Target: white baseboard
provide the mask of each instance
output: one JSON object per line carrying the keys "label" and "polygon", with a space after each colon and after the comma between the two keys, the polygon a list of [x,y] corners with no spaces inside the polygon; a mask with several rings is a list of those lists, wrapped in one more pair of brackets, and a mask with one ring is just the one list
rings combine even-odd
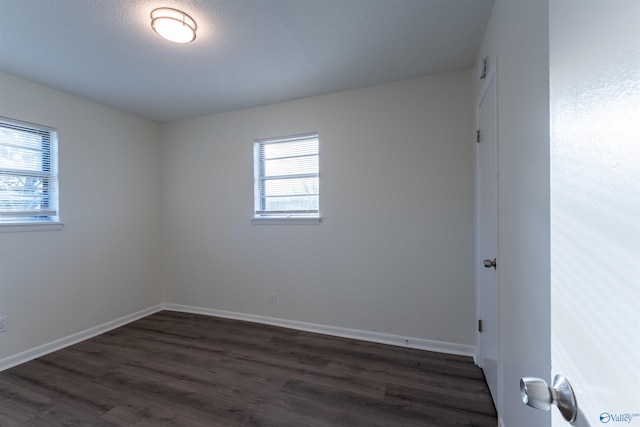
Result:
{"label": "white baseboard", "polygon": [[69,346],[125,325],[139,319],[163,310],[178,311],[253,322],[340,337],[436,352],[474,357],[476,350],[474,346],[375,332],[284,319],[199,307],[175,304],[159,304],[140,311],[36,347],[8,357],[0,359],[0,372],[10,368]]}
{"label": "white baseboard", "polygon": [[473,357],[476,352],[475,346],[467,345],[410,337],[401,336],[377,332],[353,329],[270,317],[191,306],[167,303],[163,305],[166,310],[199,314],[271,325],[334,336],[416,349]]}
{"label": "white baseboard", "polygon": [[117,328],[154,313],[163,310],[164,306],[162,303],[157,305],[94,327],[42,345],[2,359],[0,359],[0,372],[10,368],[61,349]]}

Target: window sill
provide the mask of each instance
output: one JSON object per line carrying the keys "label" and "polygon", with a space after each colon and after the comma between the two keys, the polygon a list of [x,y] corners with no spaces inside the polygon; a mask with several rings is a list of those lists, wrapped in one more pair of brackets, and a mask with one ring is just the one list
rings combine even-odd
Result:
{"label": "window sill", "polygon": [[321,223],[321,217],[256,217],[251,219],[254,225],[316,225]]}
{"label": "window sill", "polygon": [[46,231],[57,231],[62,229],[64,224],[63,222],[43,222],[39,223],[35,222],[33,223],[0,223],[0,233],[19,232]]}

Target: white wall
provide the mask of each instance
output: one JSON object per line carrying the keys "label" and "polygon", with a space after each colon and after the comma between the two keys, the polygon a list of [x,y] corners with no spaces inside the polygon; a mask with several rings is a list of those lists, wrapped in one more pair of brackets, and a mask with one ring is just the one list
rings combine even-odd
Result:
{"label": "white wall", "polygon": [[[489,66],[497,66],[498,116],[498,224],[499,246],[498,256],[499,298],[499,405],[501,409],[500,418],[506,427],[534,427],[550,425],[549,412],[536,411],[522,404],[519,389],[519,379],[524,376],[537,376],[548,380],[550,369],[550,320],[549,304],[550,263],[549,222],[549,40],[548,0],[497,0],[477,59],[488,57]],[[474,100],[479,92],[480,82],[474,83]]]}
{"label": "white wall", "polygon": [[160,280],[159,195],[160,164],[159,127],[156,123],[26,81],[0,72],[0,116],[55,127],[59,132],[59,165],[61,218],[66,223],[62,231],[0,233],[0,314],[9,316],[9,331],[0,334],[0,359],[16,354],[138,311],[162,302],[163,296]]}
{"label": "white wall", "polygon": [[[162,127],[163,263],[167,302],[470,345],[474,344],[473,231],[474,153],[470,71],[467,70],[167,124]],[[258,138],[295,134],[318,130],[320,139],[321,211],[323,218],[321,225],[251,225],[253,180],[252,142]],[[278,293],[278,305],[269,305],[268,293]]]}
{"label": "white wall", "polygon": [[[468,345],[474,343],[473,238],[473,161],[471,79],[467,70],[163,125],[163,130],[155,123],[5,74],[0,74],[0,115],[59,129],[61,213],[65,226],[61,231],[0,233],[0,314],[9,316],[9,331],[0,335],[0,360],[165,302]],[[252,226],[252,141],[257,138],[298,133],[318,130],[321,142],[321,224],[312,226]],[[269,305],[268,292],[278,292],[278,305]],[[35,256],[26,256],[36,244],[43,249]],[[116,164],[117,175],[110,175],[109,164]]]}

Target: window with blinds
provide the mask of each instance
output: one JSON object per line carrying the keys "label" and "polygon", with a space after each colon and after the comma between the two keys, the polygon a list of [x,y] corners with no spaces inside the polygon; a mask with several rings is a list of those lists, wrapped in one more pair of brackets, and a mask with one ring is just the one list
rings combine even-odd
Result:
{"label": "window with blinds", "polygon": [[0,224],[9,224],[55,222],[59,220],[58,215],[57,143],[57,132],[53,129],[41,126],[0,118]]}
{"label": "window with blinds", "polygon": [[319,218],[319,140],[317,132],[308,134],[257,140],[254,144],[254,199],[255,213],[254,218]]}

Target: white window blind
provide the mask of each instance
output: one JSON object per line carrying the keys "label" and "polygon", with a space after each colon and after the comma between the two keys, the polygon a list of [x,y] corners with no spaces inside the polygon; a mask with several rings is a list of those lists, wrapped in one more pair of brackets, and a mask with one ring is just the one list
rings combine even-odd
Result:
{"label": "white window blind", "polygon": [[319,217],[319,140],[317,132],[308,134],[257,140],[254,144],[254,196],[255,218],[284,217],[292,218],[299,217]]}
{"label": "white window blind", "polygon": [[0,118],[0,224],[51,222],[58,221],[57,140],[57,132],[53,129],[41,126]]}

